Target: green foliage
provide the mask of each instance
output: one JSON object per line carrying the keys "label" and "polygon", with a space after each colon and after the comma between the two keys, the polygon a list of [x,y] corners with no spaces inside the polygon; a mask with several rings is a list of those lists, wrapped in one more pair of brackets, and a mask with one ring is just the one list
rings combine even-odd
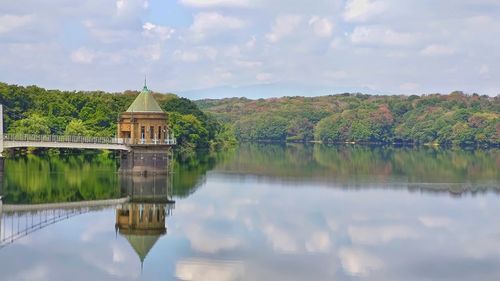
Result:
{"label": "green foliage", "polygon": [[66,135],[75,136],[88,136],[91,134],[82,120],[76,119],[74,119],[70,121],[66,127],[64,134]]}
{"label": "green foliage", "polygon": [[[72,92],[53,90],[47,90],[34,86],[24,87],[0,83],[0,103],[4,105],[5,128],[9,133],[30,134],[45,134],[113,137],[116,133],[116,124],[119,114],[127,109],[137,95],[138,91],[127,91],[123,94],[107,93],[98,91],[90,92]],[[185,98],[181,98],[172,94],[161,94],[155,93],[155,98],[163,109],[169,114],[175,134],[180,137],[179,144],[190,149],[230,146],[235,141],[228,136],[232,131],[231,126],[225,126],[222,122],[198,109],[195,103]]]}
{"label": "green foliage", "polygon": [[314,140],[324,142],[404,143],[422,144],[499,146],[500,142],[500,96],[492,97],[475,95],[467,95],[462,92],[457,91],[447,95],[436,94],[420,96],[374,96],[359,94],[346,94],[307,98],[303,97],[288,97],[253,100],[242,98],[235,98],[216,100],[202,100],[196,102],[205,112],[213,114],[219,119],[234,124],[236,137],[240,140],[293,142]]}
{"label": "green foliage", "polygon": [[14,134],[27,134],[48,135],[51,133],[50,130],[48,118],[40,116],[40,115],[35,113],[26,118],[15,121],[11,127],[9,128],[8,132]]}
{"label": "green foliage", "polygon": [[185,146],[193,148],[206,146],[208,143],[208,131],[203,126],[200,120],[195,116],[191,114],[185,115],[175,112],[169,114],[172,129],[179,144]]}
{"label": "green foliage", "polygon": [[243,118],[235,123],[235,133],[238,138],[242,140],[252,140],[275,141],[285,141],[288,129],[288,123],[286,119],[280,116],[275,116],[268,114],[263,113],[256,116],[251,116],[248,118]]}

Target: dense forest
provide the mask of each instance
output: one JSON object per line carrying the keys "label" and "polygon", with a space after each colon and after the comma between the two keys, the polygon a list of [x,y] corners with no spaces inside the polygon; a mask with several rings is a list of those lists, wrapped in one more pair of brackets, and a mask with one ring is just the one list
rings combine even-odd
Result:
{"label": "dense forest", "polygon": [[[4,130],[9,133],[30,134],[46,134],[114,137],[116,133],[116,125],[119,114],[127,109],[139,92],[135,91],[127,91],[123,93],[107,93],[99,91],[87,92],[48,90],[35,86],[25,87],[0,83],[0,102],[4,107]],[[169,115],[170,123],[179,144],[185,149],[212,148],[216,149],[234,143],[234,135],[228,126],[201,111],[193,102],[185,98],[181,98],[173,94],[164,94],[154,93],[156,99],[160,105]]]}
{"label": "dense forest", "polygon": [[492,97],[474,94],[468,95],[461,92],[454,92],[447,95],[435,94],[420,96],[413,95],[409,96],[398,95],[393,96],[354,94],[345,94],[316,97],[288,97],[252,100],[244,98],[210,99],[195,101],[200,109],[210,114],[215,115],[218,119],[233,125],[236,137],[240,140],[284,142],[297,142],[320,141],[326,143],[354,142],[359,143],[392,143],[476,146],[500,146],[500,96]]}
{"label": "dense forest", "polygon": [[[216,149],[232,146],[237,141],[296,142],[320,141],[326,143],[390,143],[491,146],[500,146],[500,96],[492,97],[453,92],[447,95],[436,94],[420,96],[384,96],[356,94],[345,94],[316,97],[287,97],[252,100],[244,98],[207,99],[194,102],[176,95],[153,93],[159,104],[169,115],[170,123],[179,143],[183,149],[211,148]],[[127,91],[123,93],[87,92],[48,90],[34,86],[25,87],[0,83],[0,103],[4,105],[5,131],[11,133],[34,134],[57,134],[95,136],[114,136],[119,113],[125,111],[137,95],[138,91]]]}

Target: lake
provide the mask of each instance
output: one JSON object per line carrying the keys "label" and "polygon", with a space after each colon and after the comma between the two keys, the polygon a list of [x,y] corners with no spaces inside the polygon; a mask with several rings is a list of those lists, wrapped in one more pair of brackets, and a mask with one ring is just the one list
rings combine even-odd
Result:
{"label": "lake", "polygon": [[72,155],[26,155],[10,156],[5,159],[1,193],[3,197],[0,232],[0,280],[201,280],[205,281],[260,280],[500,280],[500,149],[474,150],[392,147],[243,144],[230,152],[171,157],[168,161],[169,175],[130,176],[119,172],[121,161],[119,156],[107,153]]}

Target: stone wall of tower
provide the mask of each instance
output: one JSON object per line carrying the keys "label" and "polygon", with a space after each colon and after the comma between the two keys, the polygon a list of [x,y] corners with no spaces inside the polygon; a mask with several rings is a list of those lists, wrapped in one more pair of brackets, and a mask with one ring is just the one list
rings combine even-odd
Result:
{"label": "stone wall of tower", "polygon": [[166,113],[157,113],[137,112],[133,113],[129,112],[121,113],[117,128],[117,138],[130,138],[132,144],[154,144],[164,142],[165,138],[167,138],[169,134],[168,119]]}

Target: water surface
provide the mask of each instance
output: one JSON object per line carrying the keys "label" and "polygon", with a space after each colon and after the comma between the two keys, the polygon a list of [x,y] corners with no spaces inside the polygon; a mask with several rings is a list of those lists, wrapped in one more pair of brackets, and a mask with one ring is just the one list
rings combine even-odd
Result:
{"label": "water surface", "polygon": [[[1,238],[21,231],[32,222],[66,213],[69,217],[58,220],[4,245],[0,250],[0,280],[312,280],[498,280],[500,276],[500,207],[498,203],[500,187],[500,152],[496,150],[474,151],[379,147],[337,147],[289,145],[243,145],[231,152],[173,159],[171,165],[171,175],[142,178],[125,176],[117,173],[120,163],[112,154],[38,156],[32,155],[6,158],[3,184],[4,208],[9,205],[131,198],[131,202],[105,206],[20,212],[2,212]],[[120,214],[142,211],[148,229],[126,229],[118,222]],[[164,199],[175,199],[175,204]]]}

